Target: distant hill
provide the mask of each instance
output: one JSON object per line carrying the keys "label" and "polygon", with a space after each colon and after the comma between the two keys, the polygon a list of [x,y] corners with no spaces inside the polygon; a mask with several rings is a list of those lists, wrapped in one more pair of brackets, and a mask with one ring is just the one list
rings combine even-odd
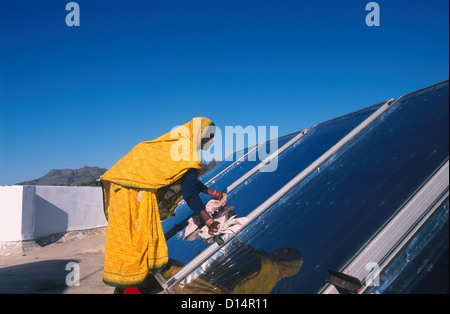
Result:
{"label": "distant hill", "polygon": [[59,170],[53,169],[43,177],[33,180],[19,183],[16,185],[39,185],[62,186],[100,186],[100,183],[96,181],[101,175],[105,173],[108,169],[96,167],[90,167],[86,166],[75,170],[71,169],[63,169]]}

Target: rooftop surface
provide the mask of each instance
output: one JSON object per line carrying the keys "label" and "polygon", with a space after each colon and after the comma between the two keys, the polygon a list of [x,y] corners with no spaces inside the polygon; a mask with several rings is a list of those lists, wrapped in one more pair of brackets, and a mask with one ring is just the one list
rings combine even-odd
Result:
{"label": "rooftop surface", "polygon": [[[103,283],[102,277],[104,257],[105,235],[94,235],[89,237],[60,243],[56,242],[38,249],[25,253],[17,254],[6,256],[0,256],[0,293],[17,294],[94,294],[113,294],[114,288]],[[76,278],[76,264],[68,264],[70,263],[77,263],[79,271],[79,286],[74,285]]]}

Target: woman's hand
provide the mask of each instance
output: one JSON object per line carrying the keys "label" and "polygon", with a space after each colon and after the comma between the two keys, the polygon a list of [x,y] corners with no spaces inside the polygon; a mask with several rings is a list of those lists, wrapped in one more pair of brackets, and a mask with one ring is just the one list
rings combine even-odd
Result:
{"label": "woman's hand", "polygon": [[223,193],[217,190],[211,189],[212,188],[208,188],[207,193],[209,195],[215,199],[217,200],[221,200],[223,196]]}

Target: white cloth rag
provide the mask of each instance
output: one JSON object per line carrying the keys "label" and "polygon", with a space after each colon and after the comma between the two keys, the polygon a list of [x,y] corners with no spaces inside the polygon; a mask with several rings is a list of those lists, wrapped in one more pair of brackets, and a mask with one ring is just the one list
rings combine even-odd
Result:
{"label": "white cloth rag", "polygon": [[[186,227],[184,236],[183,240],[191,241],[197,239],[199,235],[195,232],[201,224],[202,223],[200,218],[197,214],[188,220],[188,226]],[[208,202],[205,206],[208,213],[211,217],[214,213],[224,206],[225,206],[227,198],[227,194],[224,193],[222,198],[221,200],[217,200],[213,199],[209,201]]]}
{"label": "white cloth rag", "polygon": [[199,232],[199,236],[206,240],[216,235],[223,234],[234,234],[240,230],[242,226],[246,224],[249,221],[247,217],[242,217],[238,219],[236,215],[229,218],[229,220],[227,216],[222,216],[215,220],[221,224],[217,232],[213,235],[209,234],[209,228],[206,226],[202,227]]}
{"label": "white cloth rag", "polygon": [[[218,232],[213,235],[208,234],[209,228],[205,225],[198,231],[198,227],[201,223],[200,218],[197,214],[188,220],[188,226],[186,227],[184,236],[183,240],[191,241],[197,239],[199,236],[206,240],[216,235],[221,234],[233,234],[237,232],[242,226],[248,222],[248,219],[245,217],[240,218],[236,218],[236,216],[232,216],[227,221],[228,215],[224,215],[214,220],[220,223],[220,227]],[[227,197],[225,193],[221,200],[210,200],[206,205],[206,210],[211,216],[220,209],[225,206]]]}

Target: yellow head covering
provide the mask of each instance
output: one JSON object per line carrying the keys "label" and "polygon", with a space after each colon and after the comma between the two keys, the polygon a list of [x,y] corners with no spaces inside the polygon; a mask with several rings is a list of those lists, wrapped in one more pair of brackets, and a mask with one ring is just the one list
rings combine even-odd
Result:
{"label": "yellow head covering", "polygon": [[205,117],[198,117],[183,125],[169,132],[154,140],[142,142],[136,146],[101,177],[101,180],[118,184],[128,188],[145,189],[157,189],[169,185],[182,177],[189,168],[193,168],[200,169],[201,165],[200,157],[196,151],[200,149],[202,138],[211,136],[209,135],[215,131],[214,123]]}

